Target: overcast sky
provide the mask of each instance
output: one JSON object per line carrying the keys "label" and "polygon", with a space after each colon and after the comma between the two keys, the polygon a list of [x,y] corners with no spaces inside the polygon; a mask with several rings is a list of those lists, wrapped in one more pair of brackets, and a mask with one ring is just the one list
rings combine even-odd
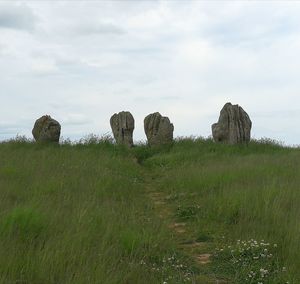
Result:
{"label": "overcast sky", "polygon": [[47,113],[62,124],[62,137],[76,139],[90,133],[103,134],[111,131],[109,123],[110,115],[126,109],[133,114],[136,124],[134,140],[144,140],[143,119],[147,114],[158,111],[171,119],[175,127],[174,136],[211,136],[211,124],[217,121],[221,109],[226,102],[241,105],[249,115],[253,123],[252,136],[256,138],[265,137],[277,139],[290,144],[300,144],[300,2],[296,1],[161,1],[157,0],[147,1],[0,1],[0,141],[20,134],[30,137],[34,120]]}

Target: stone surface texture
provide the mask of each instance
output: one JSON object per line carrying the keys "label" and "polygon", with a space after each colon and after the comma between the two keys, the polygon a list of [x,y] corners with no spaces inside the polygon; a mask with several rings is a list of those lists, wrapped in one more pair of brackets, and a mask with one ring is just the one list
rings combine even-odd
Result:
{"label": "stone surface texture", "polygon": [[55,120],[48,115],[45,115],[36,120],[36,121],[32,130],[32,132],[34,139],[38,142],[59,142],[60,134],[61,130],[61,126],[58,121]]}
{"label": "stone surface texture", "polygon": [[220,116],[218,122],[212,125],[212,133],[213,137],[216,142],[222,142],[230,144],[247,143],[250,141],[250,135],[251,131],[252,123],[247,113],[243,109],[243,108],[238,105],[233,105],[230,103],[226,103],[220,112]]}
{"label": "stone surface texture", "polygon": [[134,119],[131,113],[126,111],[122,111],[122,112],[114,114],[111,118],[110,120],[110,124],[112,129],[113,134],[117,144],[123,144],[129,147],[133,147],[133,134],[135,123],[134,124]]}
{"label": "stone surface texture", "polygon": [[151,146],[159,145],[172,143],[173,139],[173,135],[174,127],[173,125],[170,121],[168,117],[164,117],[159,113],[158,112],[150,114],[144,118],[144,127],[145,133],[147,137],[148,143]]}

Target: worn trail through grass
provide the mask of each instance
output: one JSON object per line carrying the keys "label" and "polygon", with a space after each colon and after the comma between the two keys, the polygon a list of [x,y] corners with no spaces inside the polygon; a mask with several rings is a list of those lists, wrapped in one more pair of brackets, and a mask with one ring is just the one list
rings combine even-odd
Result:
{"label": "worn trail through grass", "polygon": [[[188,233],[189,228],[187,222],[180,222],[176,221],[174,209],[168,202],[170,196],[161,191],[157,191],[155,188],[154,189],[148,181],[146,184],[146,192],[154,207],[156,213],[165,225],[171,232],[174,236],[176,244],[176,248],[182,253],[190,258],[194,262],[195,266],[199,268],[210,264],[212,260],[211,259],[212,254],[211,247],[204,241],[199,241],[192,239]],[[193,283],[215,283],[217,284],[230,283],[228,279],[220,279],[215,276],[217,275],[202,275],[200,268],[194,276]],[[153,180],[148,178],[149,181]]]}
{"label": "worn trail through grass", "polygon": [[214,283],[255,284],[260,283],[267,284],[300,283],[300,220],[300,149],[283,147],[271,141],[252,142],[247,146],[218,145],[207,139],[178,139],[171,147],[153,148],[142,145],[129,149],[114,145],[111,141],[98,140],[93,137],[78,144],[41,145],[19,140],[0,143],[0,283],[9,284],[167,284],[198,284]]}

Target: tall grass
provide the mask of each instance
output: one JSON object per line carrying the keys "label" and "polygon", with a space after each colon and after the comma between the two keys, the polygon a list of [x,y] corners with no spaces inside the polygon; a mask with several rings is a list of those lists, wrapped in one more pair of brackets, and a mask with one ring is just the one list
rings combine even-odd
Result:
{"label": "tall grass", "polygon": [[[299,203],[300,199],[300,150],[283,147],[268,140],[253,142],[246,146],[235,146],[216,144],[208,139],[179,139],[170,147],[152,148],[142,145],[129,149],[114,145],[109,138],[90,136],[73,145],[67,139],[60,145],[45,145],[22,139],[0,143],[0,283],[164,283],[184,283],[187,273],[191,283],[197,283],[193,275],[199,272],[188,255],[184,255],[176,246],[176,236],[167,228],[165,220],[158,217],[146,192],[151,188],[163,192],[168,198],[166,204],[172,208],[175,220],[187,222],[191,238],[210,243],[212,248],[226,245],[239,239],[262,239],[278,245],[278,264],[288,268],[286,279],[299,283],[300,249]],[[243,283],[237,275],[238,271],[232,271],[225,260],[209,267],[206,273],[224,275],[236,283]],[[185,264],[178,268],[173,262]]]}
{"label": "tall grass", "polygon": [[[155,169],[159,178],[156,185],[160,190],[170,195],[170,202],[177,210],[177,218],[189,222],[193,238],[200,239],[206,238],[213,239],[216,246],[225,246],[238,240],[263,240],[278,245],[277,261],[281,267],[287,267],[288,271],[285,277],[294,283],[299,283],[300,279],[299,269],[300,265],[300,190],[300,149],[284,147],[270,140],[255,141],[247,145],[233,146],[216,144],[211,141],[202,139],[182,139],[174,144],[172,151],[152,157],[145,164],[150,168]],[[214,270],[221,271],[227,263],[218,263]],[[265,283],[285,283],[275,278]],[[236,283],[246,283],[245,279],[241,280],[237,276]]]}
{"label": "tall grass", "polygon": [[141,262],[152,263],[159,262],[162,258],[174,255],[174,244],[168,231],[154,214],[152,206],[144,193],[143,186],[144,176],[143,169],[135,162],[131,153],[122,147],[118,147],[107,141],[89,141],[74,145],[65,144],[59,145],[40,145],[19,140],[0,144],[0,283],[132,283],[162,283],[164,278],[170,274],[175,275],[180,283],[181,273],[170,266],[163,272],[149,273],[150,265],[141,265]]}

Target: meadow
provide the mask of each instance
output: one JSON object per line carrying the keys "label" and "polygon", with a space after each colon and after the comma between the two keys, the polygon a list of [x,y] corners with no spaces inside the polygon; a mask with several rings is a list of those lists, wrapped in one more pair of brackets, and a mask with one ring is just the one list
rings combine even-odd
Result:
{"label": "meadow", "polygon": [[38,284],[65,283],[133,284],[204,283],[300,283],[300,249],[300,149],[285,147],[274,141],[268,140],[253,141],[248,145],[231,145],[217,144],[209,139],[195,138],[176,139],[172,145],[158,148],[150,148],[142,144],[130,149],[115,145],[110,138],[99,138],[91,136],[75,144],[65,141],[59,145],[34,143],[22,138],[0,143],[0,283]]}

